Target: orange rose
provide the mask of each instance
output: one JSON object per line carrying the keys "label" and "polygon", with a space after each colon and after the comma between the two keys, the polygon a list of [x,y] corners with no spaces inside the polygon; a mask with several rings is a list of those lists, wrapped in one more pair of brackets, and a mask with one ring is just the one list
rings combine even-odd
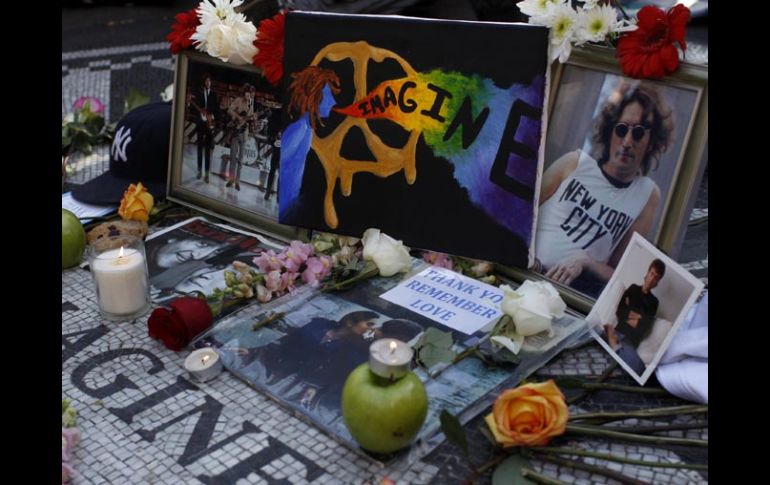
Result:
{"label": "orange rose", "polygon": [[513,389],[506,390],[498,397],[493,406],[493,412],[484,418],[497,442],[505,448],[513,446],[533,446],[547,445],[551,437],[563,434],[566,428],[568,417],[568,408],[564,396],[552,379],[546,382],[526,384]]}
{"label": "orange rose", "polygon": [[148,221],[150,212],[154,204],[154,198],[141,183],[135,184],[131,184],[125,192],[118,211],[119,215],[125,220]]}

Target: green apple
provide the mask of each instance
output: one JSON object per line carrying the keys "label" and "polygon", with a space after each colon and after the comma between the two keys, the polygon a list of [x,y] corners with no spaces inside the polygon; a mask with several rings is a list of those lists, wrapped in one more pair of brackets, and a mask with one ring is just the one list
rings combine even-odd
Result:
{"label": "green apple", "polygon": [[418,433],[426,418],[428,409],[428,397],[421,380],[412,372],[408,372],[404,377],[392,382],[371,372],[366,362],[357,367],[348,377],[343,388],[342,397],[342,416],[353,438],[365,449],[377,453],[387,454],[408,446]]}
{"label": "green apple", "polygon": [[79,264],[82,258],[86,243],[86,236],[84,228],[75,214],[67,210],[62,208],[62,269],[69,268]]}

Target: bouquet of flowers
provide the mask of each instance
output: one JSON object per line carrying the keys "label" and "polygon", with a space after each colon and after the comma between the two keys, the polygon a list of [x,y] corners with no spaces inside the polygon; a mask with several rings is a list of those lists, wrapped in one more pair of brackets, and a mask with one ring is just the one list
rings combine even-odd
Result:
{"label": "bouquet of flowers", "polygon": [[[649,5],[640,9],[635,20],[630,19],[618,1],[583,0],[575,9],[567,0],[524,0],[516,3],[521,12],[529,17],[529,24],[549,27],[549,54],[551,61],[559,60],[562,64],[568,60],[573,45],[578,46],[588,43],[604,43],[611,46],[617,46],[617,54],[623,73],[634,78],[661,78],[676,71],[679,64],[678,44],[683,53],[686,49],[685,26],[690,20],[691,11],[682,4],[677,4],[666,12],[657,7]],[[617,5],[619,13],[612,5]]]}

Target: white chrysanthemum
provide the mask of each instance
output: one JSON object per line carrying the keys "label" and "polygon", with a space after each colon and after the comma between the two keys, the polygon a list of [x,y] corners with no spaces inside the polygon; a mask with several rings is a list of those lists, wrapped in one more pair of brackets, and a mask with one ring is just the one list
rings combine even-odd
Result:
{"label": "white chrysanthemum", "polygon": [[622,24],[618,21],[616,10],[607,4],[586,10],[581,10],[578,15],[577,39],[579,43],[590,42],[598,42],[603,41],[610,32],[616,32],[618,27]]}
{"label": "white chrysanthemum", "polygon": [[197,11],[201,24],[216,24],[227,20],[237,15],[235,11],[235,8],[243,4],[243,0],[205,0],[200,3]]}
{"label": "white chrysanthemum", "polygon": [[[530,17],[539,16],[547,14],[549,5],[564,4],[567,0],[522,0],[515,5],[519,8],[520,12]],[[529,23],[533,23],[532,19],[530,18]],[[535,25],[541,25],[540,23]]]}
{"label": "white chrysanthemum", "polygon": [[575,36],[577,25],[577,12],[567,4],[559,4],[555,5],[549,5],[547,14],[537,17],[538,24],[549,27],[549,37],[550,41],[549,52],[549,57],[552,62],[558,58],[560,62],[564,63],[569,57],[571,53],[571,43],[576,40]]}

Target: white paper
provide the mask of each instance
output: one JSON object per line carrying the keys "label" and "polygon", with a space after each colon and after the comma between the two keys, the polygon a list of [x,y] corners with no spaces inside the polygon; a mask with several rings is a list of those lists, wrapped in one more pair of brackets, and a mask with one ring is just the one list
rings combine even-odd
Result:
{"label": "white paper", "polygon": [[73,198],[71,192],[68,192],[62,195],[62,208],[66,209],[75,214],[81,220],[99,217],[115,212],[118,206],[99,206],[83,203],[78,201]]}
{"label": "white paper", "polygon": [[471,335],[503,315],[499,305],[503,298],[503,291],[493,286],[443,268],[432,266],[411,277],[380,296],[384,299],[453,329]]}

